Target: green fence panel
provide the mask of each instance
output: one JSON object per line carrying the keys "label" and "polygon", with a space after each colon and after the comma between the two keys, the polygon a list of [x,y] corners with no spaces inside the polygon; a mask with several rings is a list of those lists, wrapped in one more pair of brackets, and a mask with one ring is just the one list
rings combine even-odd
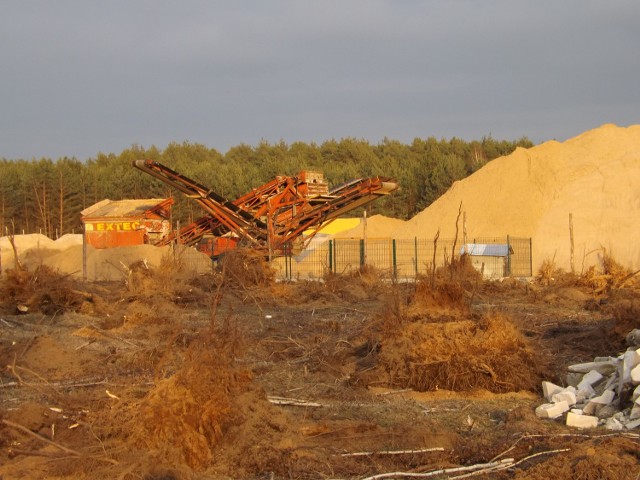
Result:
{"label": "green fence panel", "polygon": [[414,279],[420,276],[428,276],[435,268],[439,268],[450,262],[453,256],[457,257],[465,253],[469,255],[470,263],[487,278],[501,278],[506,276],[523,277],[532,277],[532,242],[530,238],[509,237],[480,237],[468,239],[466,243],[460,240],[448,239],[440,239],[436,242],[432,239],[419,238],[407,239],[375,238],[333,239],[314,243],[313,248],[305,250],[300,254],[281,259],[275,259],[272,264],[279,279],[318,279],[330,272],[338,274],[348,274],[367,266],[399,279]]}

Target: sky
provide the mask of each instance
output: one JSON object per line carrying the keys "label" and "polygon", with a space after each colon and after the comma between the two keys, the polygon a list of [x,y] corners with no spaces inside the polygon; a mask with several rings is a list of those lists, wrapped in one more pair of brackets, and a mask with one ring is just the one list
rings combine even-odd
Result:
{"label": "sky", "polygon": [[72,157],[83,161],[102,153],[119,153],[132,145],[163,148],[173,142],[200,143],[223,153],[239,144],[315,142],[352,137],[378,144],[386,138],[408,144],[418,137],[515,140],[525,136],[536,143],[554,139],[562,141],[609,122],[622,126],[640,123],[640,3],[636,0],[235,0],[231,1],[201,0],[5,0],[0,5],[0,157],[9,160]]}

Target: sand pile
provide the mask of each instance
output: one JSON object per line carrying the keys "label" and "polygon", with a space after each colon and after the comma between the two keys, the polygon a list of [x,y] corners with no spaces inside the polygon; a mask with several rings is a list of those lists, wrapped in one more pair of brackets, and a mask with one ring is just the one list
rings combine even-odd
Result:
{"label": "sand pile", "polygon": [[[36,249],[52,249],[55,242],[46,236],[41,234],[27,234],[23,235],[14,235],[14,243],[19,259],[22,259],[22,255],[29,250]],[[5,236],[0,238],[0,264],[3,270],[10,268],[14,268],[15,264],[14,257],[14,252],[9,237]]]}
{"label": "sand pile", "polygon": [[440,229],[440,238],[453,238],[459,206],[466,212],[468,238],[501,236],[533,237],[533,266],[535,272],[543,261],[554,259],[557,267],[570,270],[570,213],[573,222],[575,270],[579,272],[590,265],[598,265],[603,248],[627,268],[640,268],[640,246],[636,240],[640,235],[640,143],[640,124],[626,128],[608,124],[563,142],[552,141],[527,149],[519,148],[510,155],[496,159],[469,177],[455,183],[443,196],[392,234],[397,238],[432,238]]}
{"label": "sand pile", "polygon": [[[178,263],[184,271],[196,273],[210,273],[212,266],[210,258],[192,248],[177,246],[174,251],[171,246],[157,247],[150,244],[106,249],[96,249],[90,246],[86,247],[86,278],[91,281],[114,281],[126,279],[129,273],[128,268],[131,264],[142,261],[151,268],[157,268],[168,258]],[[83,274],[83,254],[82,235],[66,235],[54,241],[43,235],[31,234],[29,235],[16,235],[14,240],[19,259],[22,265],[31,271],[43,265],[61,274],[82,278]],[[15,267],[13,250],[7,238],[3,236],[0,240],[3,271]]]}
{"label": "sand pile", "polygon": [[55,240],[54,244],[56,249],[60,250],[76,245],[83,245],[83,234],[66,234]]}
{"label": "sand pile", "polygon": [[405,224],[404,220],[388,217],[381,215],[374,215],[361,222],[355,227],[349,230],[343,231],[336,234],[334,238],[364,238],[365,234],[369,238],[390,238],[393,232]]}

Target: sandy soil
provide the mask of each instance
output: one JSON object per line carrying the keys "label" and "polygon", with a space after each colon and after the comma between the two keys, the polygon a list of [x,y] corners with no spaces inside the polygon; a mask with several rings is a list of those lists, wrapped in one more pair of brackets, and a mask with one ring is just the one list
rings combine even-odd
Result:
{"label": "sandy soil", "polygon": [[[127,281],[84,283],[42,267],[34,271],[6,272],[1,282],[0,361],[0,474],[4,478],[90,479],[264,479],[391,478],[390,472],[424,473],[447,470],[430,478],[459,478],[480,468],[479,478],[518,479],[578,478],[585,479],[637,479],[640,475],[639,431],[571,430],[560,421],[538,420],[533,411],[541,402],[540,379],[562,382],[567,365],[623,351],[625,333],[640,326],[638,288],[632,284],[598,293],[581,279],[561,277],[532,284],[511,281],[487,283],[465,269],[415,284],[388,284],[371,271],[345,278],[331,275],[322,282],[277,283],[259,259],[249,257],[229,262],[216,274],[195,276],[175,264],[152,268],[138,262]],[[502,469],[490,471],[477,466],[510,458],[519,463],[504,463]],[[29,309],[18,314],[18,304]]]}

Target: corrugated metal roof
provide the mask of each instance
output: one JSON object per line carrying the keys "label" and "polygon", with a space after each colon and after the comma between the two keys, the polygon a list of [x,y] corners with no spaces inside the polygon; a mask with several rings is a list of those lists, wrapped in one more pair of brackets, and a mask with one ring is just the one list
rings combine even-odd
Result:
{"label": "corrugated metal roof", "polygon": [[474,256],[483,256],[506,257],[510,253],[514,253],[510,250],[510,246],[507,244],[464,244],[460,250],[460,254],[466,254]]}
{"label": "corrugated metal roof", "polygon": [[114,201],[105,199],[87,208],[81,212],[81,217],[139,217],[145,212],[152,209],[168,199],[148,199],[122,200]]}

